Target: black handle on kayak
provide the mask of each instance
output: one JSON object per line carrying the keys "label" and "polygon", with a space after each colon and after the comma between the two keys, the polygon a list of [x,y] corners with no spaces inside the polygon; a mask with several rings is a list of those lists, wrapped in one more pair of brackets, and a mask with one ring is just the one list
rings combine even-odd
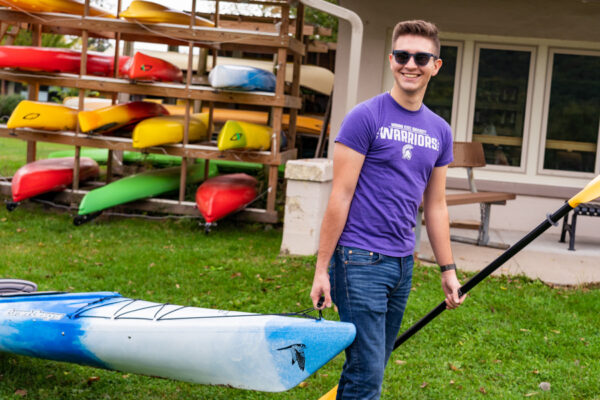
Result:
{"label": "black handle on kayak", "polygon": [[[479,283],[525,247],[549,228],[556,223],[573,209],[567,202],[565,204],[529,233],[508,249],[493,261],[489,265],[479,272],[463,285],[459,290],[459,295],[466,294]],[[400,335],[396,340],[393,348],[396,349],[446,309],[446,303],[443,301],[420,320]]]}

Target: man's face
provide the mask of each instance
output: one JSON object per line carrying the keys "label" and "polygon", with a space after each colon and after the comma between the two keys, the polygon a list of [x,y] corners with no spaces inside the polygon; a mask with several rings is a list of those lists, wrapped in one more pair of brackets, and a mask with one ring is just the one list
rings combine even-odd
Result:
{"label": "man's face", "polygon": [[[397,87],[408,94],[414,94],[425,90],[431,77],[437,75],[442,63],[441,59],[435,59],[431,57],[425,66],[421,66],[416,63],[415,57],[410,57],[408,61],[404,64],[398,63],[393,54],[389,54],[390,69],[392,71]],[[424,37],[412,35],[404,35],[397,38],[395,43],[393,49],[405,51],[412,54],[423,52],[437,54],[433,41]]]}

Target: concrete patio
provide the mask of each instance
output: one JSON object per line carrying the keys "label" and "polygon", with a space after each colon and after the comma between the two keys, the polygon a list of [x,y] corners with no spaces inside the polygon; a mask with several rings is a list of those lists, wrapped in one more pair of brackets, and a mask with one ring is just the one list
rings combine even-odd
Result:
{"label": "concrete patio", "polygon": [[[539,279],[547,284],[560,285],[580,285],[600,283],[600,236],[581,235],[577,233],[574,251],[568,251],[568,235],[566,243],[559,243],[560,233],[560,227],[552,227],[531,243],[501,267],[493,274],[524,275],[532,279]],[[452,247],[456,263],[459,269],[470,271],[478,271],[484,268],[501,254],[504,250],[467,244],[452,242]],[[490,229],[490,241],[512,245],[529,233],[522,231]],[[423,263],[428,264],[434,260],[433,254],[427,236],[425,227],[423,227],[419,258]],[[476,238],[477,231],[452,228],[451,234]]]}

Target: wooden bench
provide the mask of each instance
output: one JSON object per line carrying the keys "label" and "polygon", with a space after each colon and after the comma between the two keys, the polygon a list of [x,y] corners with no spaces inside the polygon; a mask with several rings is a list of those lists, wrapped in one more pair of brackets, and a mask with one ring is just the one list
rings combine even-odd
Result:
{"label": "wooden bench", "polygon": [[[448,206],[471,204],[480,204],[480,221],[474,224],[470,223],[451,223],[451,227],[472,228],[478,230],[478,238],[474,239],[455,235],[451,235],[451,240],[455,241],[483,246],[499,248],[509,248],[506,244],[490,242],[489,237],[489,226],[491,210],[491,205],[505,205],[508,200],[512,200],[516,198],[515,193],[497,192],[479,192],[476,187],[473,168],[482,167],[486,165],[482,143],[474,142],[453,142],[454,161],[449,166],[449,168],[465,168],[466,170],[470,191],[465,193],[447,194],[446,201]],[[416,224],[415,234],[416,236],[416,252],[419,245],[421,224]],[[417,221],[421,221],[423,212],[420,206]]]}

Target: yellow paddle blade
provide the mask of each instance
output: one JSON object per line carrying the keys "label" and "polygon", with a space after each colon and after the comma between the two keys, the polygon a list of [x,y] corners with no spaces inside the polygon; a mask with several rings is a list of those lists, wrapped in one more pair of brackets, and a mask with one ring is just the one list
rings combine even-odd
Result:
{"label": "yellow paddle blade", "polygon": [[600,175],[594,179],[587,184],[581,191],[571,198],[568,202],[571,207],[574,208],[583,203],[589,202],[599,197],[600,197]]}
{"label": "yellow paddle blade", "polygon": [[327,393],[320,398],[319,400],[335,400],[337,395],[337,391],[338,385],[337,385]]}

